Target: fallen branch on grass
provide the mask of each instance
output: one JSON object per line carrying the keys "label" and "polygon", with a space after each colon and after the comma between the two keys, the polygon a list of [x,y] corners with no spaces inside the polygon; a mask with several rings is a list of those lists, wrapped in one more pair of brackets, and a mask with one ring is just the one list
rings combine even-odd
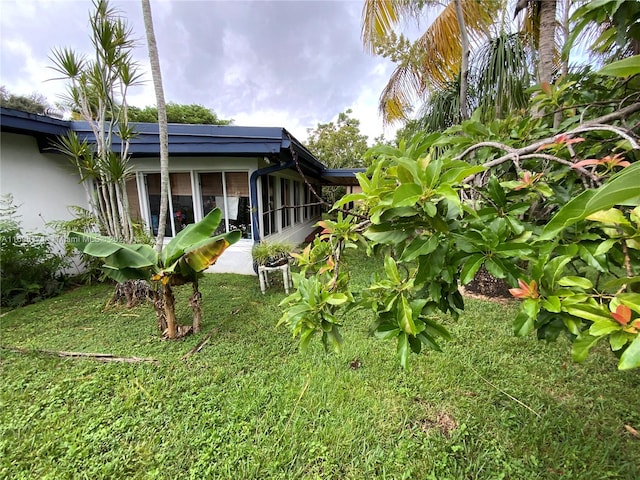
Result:
{"label": "fallen branch on grass", "polygon": [[151,363],[158,364],[158,360],[152,358],[128,357],[120,357],[112,354],[102,353],[76,352],[66,351],[57,351],[37,349],[30,349],[18,347],[6,346],[0,346],[1,349],[7,350],[15,353],[36,354],[63,357],[61,358],[90,359],[102,362],[140,363]]}
{"label": "fallen branch on grass", "polygon": [[181,360],[185,360],[194,354],[199,352],[208,342],[211,337],[220,327],[219,325],[206,334],[202,340],[194,347],[181,357]]}

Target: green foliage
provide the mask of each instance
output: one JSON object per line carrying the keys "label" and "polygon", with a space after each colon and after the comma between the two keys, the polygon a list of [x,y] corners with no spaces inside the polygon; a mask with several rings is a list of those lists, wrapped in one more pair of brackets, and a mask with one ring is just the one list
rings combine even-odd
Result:
{"label": "green foliage", "polygon": [[[201,105],[195,104],[178,104],[170,101],[166,106],[168,123],[189,124],[220,125],[228,125],[233,124],[233,120],[220,119],[215,112]],[[137,107],[131,106],[128,108],[129,121],[134,122],[158,123],[157,107],[153,106],[147,106],[141,109]]]}
{"label": "green foliage", "polygon": [[604,55],[606,59],[615,59],[639,53],[640,37],[640,3],[631,1],[603,0],[585,2],[574,11],[571,18],[573,26],[567,42],[567,49],[576,44],[580,38],[592,29],[590,49],[593,53]]}
{"label": "green foliage", "polygon": [[65,278],[61,271],[67,264],[63,256],[55,252],[55,246],[51,244],[51,240],[46,234],[30,232],[23,232],[17,212],[19,207],[13,203],[11,194],[3,195],[0,205],[0,263],[1,303],[2,307],[16,307],[58,295],[62,290],[65,284]]}
{"label": "green foliage", "polygon": [[[138,72],[138,66],[133,59],[134,42],[131,30],[122,16],[110,6],[108,0],[94,0],[89,20],[91,30],[90,37],[95,52],[89,57],[68,48],[55,48],[51,54],[52,68],[67,84],[67,94],[62,101],[90,125],[94,138],[90,144],[86,139],[80,140],[75,132],[71,131],[53,143],[54,148],[68,157],[77,170],[81,180],[90,179],[95,188],[92,192],[85,183],[92,212],[97,215],[101,231],[119,241],[130,243],[134,241],[135,234],[130,216],[126,191],[126,182],[131,175],[129,144],[135,133],[128,120],[126,96],[130,88],[139,84],[141,76]],[[112,148],[114,137],[118,137],[120,144],[117,152]]]}
{"label": "green foliage", "polygon": [[367,149],[367,136],[360,133],[360,121],[350,117],[352,110],[348,109],[339,114],[336,121],[318,125],[315,129],[308,129],[308,135],[307,145],[308,149],[326,165],[330,168],[348,168],[363,167],[362,160]]}
{"label": "green foliage", "polygon": [[212,237],[222,218],[221,209],[214,209],[200,221],[189,225],[174,236],[158,255],[149,244],[124,244],[116,242],[107,237],[81,232],[70,232],[68,241],[76,248],[86,254],[103,260],[103,270],[106,276],[118,282],[136,279],[140,279],[160,281],[164,284],[177,285],[196,280],[204,270],[214,263],[228,246],[238,241],[241,235],[239,231],[234,231]]}
{"label": "green foliage", "polygon": [[288,259],[294,248],[293,244],[286,242],[266,241],[262,241],[256,244],[252,247],[252,256],[253,260],[256,265],[267,265],[280,262],[284,259]]}
{"label": "green foliage", "polygon": [[[637,479],[640,443],[624,426],[640,430],[640,413],[637,408],[638,371],[617,374],[614,359],[601,342],[581,365],[568,361],[563,338],[560,347],[509,335],[509,320],[516,312],[517,306],[469,299],[460,321],[443,320],[452,337],[441,353],[428,355],[413,363],[411,374],[403,373],[389,359],[394,346],[363,335],[370,320],[367,310],[352,311],[342,330],[343,353],[327,356],[319,343],[312,342],[304,356],[296,351],[295,342],[277,326],[283,292],[273,290],[262,296],[255,276],[207,274],[200,284],[204,297],[214,299],[203,316],[203,334],[165,343],[154,334],[152,306],[104,308],[113,292],[108,285],[81,287],[56,298],[10,312],[2,317],[2,345],[30,349],[96,352],[158,360],[158,364],[105,363],[2,350],[2,381],[0,385],[0,478],[32,479],[102,478],[335,479],[555,479]],[[346,251],[353,285],[365,285],[376,266],[362,252]],[[179,359],[215,328],[215,334],[202,350],[185,360]],[[179,316],[189,316],[188,307],[177,305]],[[534,410],[537,416],[507,394]]]}
{"label": "green foliage", "polygon": [[[367,308],[375,315],[371,333],[382,339],[394,339],[401,366],[407,367],[409,352],[440,348],[437,337],[448,338],[436,316],[443,313],[458,317],[464,307],[457,286],[470,282],[481,268],[512,285],[511,295],[522,300],[519,313],[513,317],[513,332],[520,337],[535,331],[539,339],[556,340],[562,333],[573,342],[573,359],[582,362],[596,343],[605,337],[619,361],[620,370],[640,367],[637,339],[640,334],[640,313],[636,296],[640,290],[640,219],[638,185],[637,141],[627,126],[637,124],[638,116],[630,81],[594,75],[587,71],[551,85],[544,84],[533,91],[534,108],[548,117],[514,116],[482,122],[479,110],[468,120],[439,133],[420,132],[409,141],[401,140],[397,148],[386,145],[371,149],[366,156],[372,160],[367,172],[357,175],[363,193],[348,195],[336,203],[336,209],[354,200],[366,216],[326,229],[326,237],[340,239],[345,232],[365,238],[367,252],[384,266],[382,273],[357,290],[326,278],[318,286],[355,298],[350,308]],[[288,310],[301,309],[314,318],[316,331],[324,313],[308,308],[309,298],[292,294]],[[331,247],[325,268],[340,279],[340,241]],[[325,248],[314,242],[305,257],[320,259]],[[555,130],[551,123],[561,117],[560,130]],[[347,324],[338,316],[335,324]]]}
{"label": "green foliage", "polygon": [[0,86],[0,107],[14,109],[29,113],[40,114],[44,114],[46,110],[50,107],[46,98],[42,95],[37,93],[33,93],[27,96],[23,95],[17,95],[9,92],[5,86]]}

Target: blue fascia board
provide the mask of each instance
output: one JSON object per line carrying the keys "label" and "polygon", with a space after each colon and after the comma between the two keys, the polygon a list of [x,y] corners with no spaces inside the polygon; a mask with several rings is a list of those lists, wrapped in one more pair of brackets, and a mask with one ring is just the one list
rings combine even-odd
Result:
{"label": "blue fascia board", "polygon": [[[326,167],[294,137],[282,127],[251,127],[228,125],[223,126],[213,125],[169,124],[169,152],[174,155],[193,156],[251,156],[276,155],[284,158],[290,158],[292,149],[299,157],[301,169],[318,177]],[[83,121],[66,121],[40,115],[31,114],[11,109],[1,108],[0,123],[3,131],[32,135],[37,137],[63,135],[73,129],[80,138],[90,142],[95,141],[92,129],[88,123]],[[129,151],[132,156],[159,156],[159,140],[158,125],[153,123],[133,123],[137,135],[131,140]],[[116,135],[113,139],[113,150],[119,150],[121,142]]]}
{"label": "blue fascia board", "polygon": [[354,178],[356,173],[362,173],[367,170],[364,168],[342,168],[340,169],[325,169],[321,172],[323,177],[351,177],[352,175]]}
{"label": "blue fascia board", "polygon": [[0,107],[0,126],[3,131],[28,134],[31,135],[63,135],[68,132],[71,126],[70,122],[41,115],[24,112],[17,110]]}

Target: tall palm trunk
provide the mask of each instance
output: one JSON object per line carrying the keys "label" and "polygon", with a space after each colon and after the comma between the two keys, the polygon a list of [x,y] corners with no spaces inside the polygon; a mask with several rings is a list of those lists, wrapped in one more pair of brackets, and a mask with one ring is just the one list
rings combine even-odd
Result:
{"label": "tall palm trunk", "polygon": [[153,25],[151,8],[149,0],[142,0],[142,8],[149,53],[150,64],[156,97],[160,147],[161,196],[157,238],[155,247],[158,254],[162,248],[167,217],[168,203],[169,169],[168,140],[168,132],[166,108],[161,71],[157,46]]}
{"label": "tall palm trunk", "polygon": [[555,45],[556,20],[557,0],[545,0],[540,3],[540,21],[538,75],[538,79],[540,83],[551,83],[554,69]]}
{"label": "tall palm trunk", "polygon": [[469,40],[461,4],[461,0],[454,0],[457,20],[460,33],[462,57],[461,59],[460,74],[460,96],[459,100],[460,104],[460,120],[462,121],[469,118],[469,114],[467,106],[468,79],[469,71],[469,57],[470,51]]}
{"label": "tall palm trunk", "polygon": [[[152,75],[157,105],[160,149],[161,195],[159,218],[155,249],[159,254],[163,246],[168,207],[169,171],[168,138],[168,126],[162,78],[150,4],[150,0],[142,0],[142,7]],[[177,324],[175,314],[174,297],[169,284],[163,284],[161,292],[161,302],[163,306],[164,316],[159,315],[159,321],[165,319],[167,326],[167,337],[172,339],[177,337]]]}

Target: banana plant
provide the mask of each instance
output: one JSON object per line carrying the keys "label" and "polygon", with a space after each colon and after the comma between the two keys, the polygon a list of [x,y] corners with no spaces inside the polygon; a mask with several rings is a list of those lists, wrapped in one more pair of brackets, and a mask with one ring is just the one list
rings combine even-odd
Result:
{"label": "banana plant", "polygon": [[193,284],[193,294],[189,300],[194,313],[193,328],[194,334],[200,330],[201,316],[201,295],[198,289],[198,279],[202,276],[205,269],[214,264],[226,249],[241,238],[241,231],[234,231],[212,237],[222,218],[221,209],[214,209],[200,221],[189,225],[175,236],[162,250],[159,255],[149,244],[124,244],[100,235],[75,232],[69,233],[69,241],[81,252],[104,260],[103,270],[106,276],[118,282],[139,279],[150,281],[156,284],[154,303],[160,329],[170,340],[189,332],[190,328],[178,327],[175,314],[175,300],[172,287],[189,283]]}

